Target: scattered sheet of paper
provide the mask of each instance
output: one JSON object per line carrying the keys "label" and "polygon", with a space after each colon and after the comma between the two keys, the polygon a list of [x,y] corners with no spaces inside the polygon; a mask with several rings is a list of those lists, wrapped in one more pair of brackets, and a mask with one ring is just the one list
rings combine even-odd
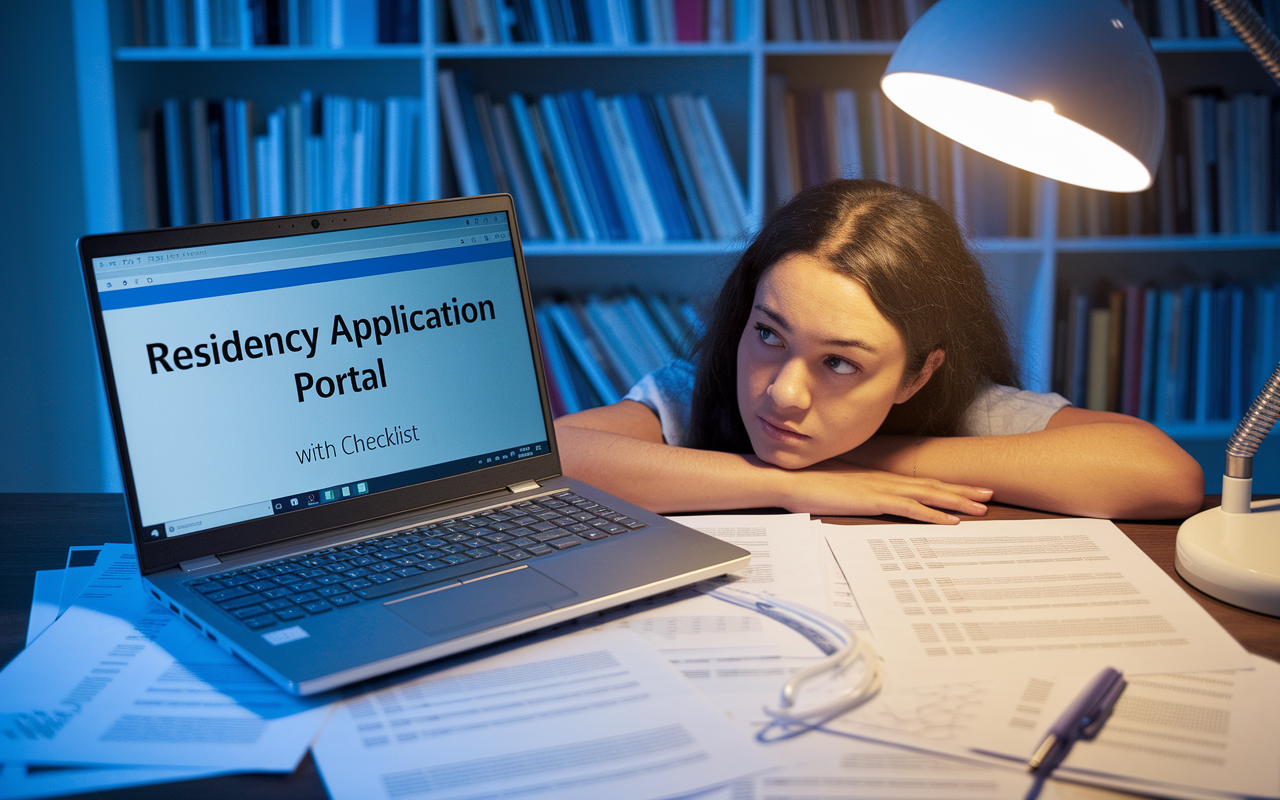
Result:
{"label": "scattered sheet of paper", "polygon": [[35,639],[55,621],[59,613],[58,607],[65,570],[38,570],[35,574],[32,605],[30,611],[25,646],[29,646]]}
{"label": "scattered sheet of paper", "polygon": [[[1159,783],[1191,786],[1256,797],[1280,797],[1280,664],[1254,655],[1254,669],[1229,672],[1128,676],[1128,685],[1097,739],[1077,744],[1062,767],[1064,774],[1100,773]],[[1011,757],[1025,757],[1038,745],[1053,722],[1081,688],[1079,682],[1060,681],[1053,678],[1032,678],[995,685],[986,708],[970,733],[975,747]]]}
{"label": "scattered sheet of paper", "polygon": [[822,608],[826,600],[822,585],[824,577],[821,555],[821,541],[817,538],[807,514],[779,514],[775,515],[705,515],[670,517],[675,521],[726,542],[743,548],[751,552],[751,561],[744,571],[732,574],[739,586],[750,591],[762,591],[816,608]]}
{"label": "scattered sheet of paper", "polygon": [[903,686],[908,682],[936,683],[939,673],[953,679],[982,679],[1002,675],[1054,674],[1061,676],[1091,674],[1108,664],[1129,674],[1250,668],[1248,653],[1110,521],[1086,519],[966,522],[948,529],[917,525],[826,527],[828,541],[862,609],[887,667]]}
{"label": "scattered sheet of paper", "polygon": [[99,561],[79,600],[0,673],[0,761],[37,764],[153,765],[292,772],[328,711],[316,701],[303,701],[282,692],[245,663],[223,651],[171,612],[151,602],[143,592],[131,549],[109,563]]}
{"label": "scattered sheet of paper", "polygon": [[748,746],[749,735],[707,704],[642,638],[621,630],[545,639],[341,702],[312,748],[331,798],[390,798],[430,792],[432,798],[519,796],[586,800],[666,797],[712,787],[772,766]]}

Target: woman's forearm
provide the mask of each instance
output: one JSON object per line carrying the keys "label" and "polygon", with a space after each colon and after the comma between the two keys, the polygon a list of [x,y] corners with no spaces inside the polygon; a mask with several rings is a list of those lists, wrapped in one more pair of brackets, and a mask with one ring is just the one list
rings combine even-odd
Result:
{"label": "woman's forearm", "polygon": [[892,436],[875,438],[845,457],[847,461],[900,474],[926,476],[954,483],[969,483],[993,488],[995,501],[1060,513],[1105,518],[1156,519],[1184,517],[1198,510],[1203,500],[1203,475],[1198,463],[1157,428],[1137,421],[1105,421],[1045,429],[1034,433],[998,436],[925,438]]}
{"label": "woman's forearm", "polygon": [[779,506],[777,468],[769,467],[742,455],[675,447],[607,431],[557,424],[557,437],[563,472],[636,504],[659,513],[702,511]]}

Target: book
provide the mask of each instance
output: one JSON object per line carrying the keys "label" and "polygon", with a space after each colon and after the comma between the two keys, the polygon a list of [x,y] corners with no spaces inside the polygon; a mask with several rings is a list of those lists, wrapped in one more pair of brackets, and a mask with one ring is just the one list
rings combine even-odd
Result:
{"label": "book", "polygon": [[598,171],[605,179],[604,183],[597,185],[606,185],[622,224],[626,239],[631,240],[641,239],[640,223],[636,211],[631,205],[623,179],[621,169],[614,155],[597,98],[591,90],[584,90],[570,97],[578,120],[584,122],[582,141],[590,144],[589,151],[594,157],[593,161]]}
{"label": "book", "polygon": [[464,118],[454,71],[450,69],[441,69],[437,74],[437,84],[440,98],[442,121],[460,194],[465,196],[481,194],[479,174],[476,168],[471,149],[471,141]]}
{"label": "book", "polygon": [[573,213],[574,226],[580,231],[580,238],[593,242],[600,237],[596,219],[602,213],[592,208],[588,200],[588,194],[579,169],[579,159],[573,154],[556,99],[553,95],[544,95],[538,99],[541,116],[554,154],[554,168],[567,194]]}
{"label": "book", "polygon": [[646,242],[660,242],[667,238],[651,189],[640,165],[635,143],[616,97],[602,97],[595,100],[604,131],[604,145],[617,167],[627,204],[634,213],[640,240]]}
{"label": "book", "polygon": [[1091,308],[1088,321],[1087,389],[1084,406],[1091,410],[1106,411],[1108,402],[1110,373],[1109,364],[1112,318],[1112,308]]}
{"label": "book", "polygon": [[1125,414],[1136,417],[1141,416],[1141,390],[1145,372],[1143,335],[1145,331],[1145,305],[1146,293],[1142,286],[1128,285],[1121,290],[1123,297],[1123,319],[1122,346],[1117,382],[1121,384],[1117,410]]}
{"label": "book", "polygon": [[1174,422],[1180,418],[1177,388],[1181,331],[1181,293],[1173,289],[1165,289],[1160,291],[1155,383],[1152,421],[1159,423]]}
{"label": "book", "polygon": [[625,113],[639,152],[641,166],[651,188],[668,240],[689,240],[695,238],[693,224],[683,199],[681,190],[677,186],[674,168],[661,141],[661,134],[649,104],[637,94],[632,93],[619,97],[619,110]]}
{"label": "book", "polygon": [[621,399],[622,393],[614,381],[618,380],[606,372],[606,358],[597,341],[587,336],[579,322],[579,318],[567,302],[546,305],[547,314],[555,325],[567,350],[603,404],[611,404]]}
{"label": "book", "polygon": [[566,186],[555,162],[549,137],[539,108],[535,105],[525,107],[537,152],[530,159],[536,159],[549,184],[551,199],[555,206],[555,214],[564,227],[564,239],[579,239],[583,236],[578,222],[574,217],[574,213]]}
{"label": "book", "polygon": [[1159,351],[1159,321],[1162,309],[1158,306],[1161,294],[1156,288],[1146,288],[1143,293],[1142,362],[1137,416],[1148,421],[1154,421],[1157,397],[1157,380]]}
{"label": "book", "polygon": [[543,239],[552,235],[542,213],[542,209],[522,154],[521,147],[509,109],[502,102],[495,102],[492,107],[494,132],[500,149],[504,171],[511,183],[512,194],[521,226],[530,239]]}

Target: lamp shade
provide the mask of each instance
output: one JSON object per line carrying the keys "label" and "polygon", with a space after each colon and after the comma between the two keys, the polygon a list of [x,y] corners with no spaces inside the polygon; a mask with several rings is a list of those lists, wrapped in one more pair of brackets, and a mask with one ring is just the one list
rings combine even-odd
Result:
{"label": "lamp shade", "polygon": [[1012,165],[1057,180],[1103,191],[1137,192],[1151,186],[1164,136],[1165,98],[1160,72],[1152,48],[1130,12],[1117,0],[941,0],[915,23],[896,49],[880,84],[885,95],[909,115],[961,144]]}

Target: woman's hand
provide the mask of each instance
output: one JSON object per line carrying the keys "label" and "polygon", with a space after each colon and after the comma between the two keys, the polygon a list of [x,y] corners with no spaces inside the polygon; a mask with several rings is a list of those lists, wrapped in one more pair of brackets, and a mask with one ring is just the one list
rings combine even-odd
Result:
{"label": "woman's hand", "polygon": [[911,477],[858,466],[834,459],[799,470],[777,470],[782,495],[780,505],[789,510],[816,514],[872,516],[890,514],[931,523],[956,524],[959,518],[943,510],[949,510],[973,516],[985,515],[987,509],[983,502],[991,499],[994,491],[980,487],[947,483],[936,479]]}

